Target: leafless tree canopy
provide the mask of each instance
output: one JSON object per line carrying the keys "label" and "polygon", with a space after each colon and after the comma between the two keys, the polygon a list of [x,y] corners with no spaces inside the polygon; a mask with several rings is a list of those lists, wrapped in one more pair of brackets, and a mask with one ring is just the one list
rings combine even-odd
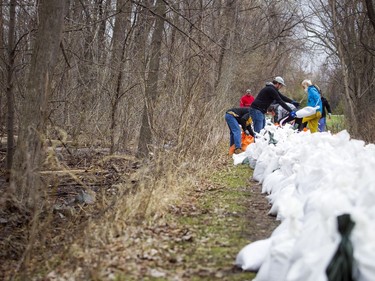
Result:
{"label": "leafless tree canopy", "polygon": [[[94,147],[110,147],[111,152],[126,151],[145,157],[163,145],[172,145],[185,156],[217,139],[223,128],[222,114],[227,107],[236,106],[243,91],[249,87],[257,91],[275,75],[282,75],[288,82],[288,95],[297,98],[301,96],[300,81],[305,78],[316,79],[334,103],[344,105],[344,111],[353,134],[370,142],[375,138],[371,132],[374,116],[370,109],[374,102],[374,6],[372,1],[348,1],[321,0],[308,4],[304,1],[248,0],[198,0],[186,1],[160,0],[80,0],[62,1],[67,3],[61,24],[62,34],[59,38],[58,49],[54,51],[55,68],[51,66],[47,53],[37,56],[39,46],[47,47],[47,41],[41,35],[44,20],[39,8],[45,2],[26,0],[2,0],[1,5],[1,100],[2,135],[8,135],[8,160],[12,159],[15,133],[25,131],[25,116],[31,113],[21,105],[30,99],[30,95],[43,95],[41,91],[33,93],[30,77],[48,66],[54,71],[43,77],[46,93],[42,99],[33,100],[41,110],[37,119],[44,119],[47,126],[35,127],[42,139],[53,137],[61,129],[72,143]],[[317,48],[327,53],[326,64],[313,72],[302,67],[306,59],[312,65],[318,63],[307,55],[309,50]]]}
{"label": "leafless tree canopy", "polygon": [[344,112],[352,135],[370,142],[374,140],[373,126],[375,117],[372,109],[375,101],[374,96],[375,85],[374,58],[375,35],[373,22],[374,18],[374,10],[373,1],[336,1],[331,0],[315,2],[309,6],[308,11],[311,13],[314,20],[306,21],[305,26],[312,36],[316,43],[323,47],[329,56],[325,66],[327,70],[323,73],[327,76],[321,78],[329,91],[337,101],[338,97],[345,106]]}

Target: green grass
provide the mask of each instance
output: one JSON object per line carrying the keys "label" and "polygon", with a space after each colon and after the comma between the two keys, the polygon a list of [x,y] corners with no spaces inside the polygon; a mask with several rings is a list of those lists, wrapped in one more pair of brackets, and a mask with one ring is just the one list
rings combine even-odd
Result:
{"label": "green grass", "polygon": [[[249,181],[252,171],[247,165],[233,166],[232,160],[228,158],[228,163],[218,171],[211,174],[208,179],[204,179],[199,185],[199,189],[193,190],[180,206],[179,212],[168,214],[168,224],[174,227],[168,228],[162,228],[161,236],[145,237],[138,238],[148,242],[142,244],[145,248],[149,247],[158,250],[158,257],[153,260],[142,261],[142,267],[138,266],[134,268],[134,272],[121,272],[117,273],[115,280],[120,281],[131,281],[135,280],[150,281],[168,281],[173,280],[174,276],[180,276],[181,280],[198,281],[209,281],[213,280],[230,281],[242,281],[255,279],[255,273],[243,272],[234,266],[235,258],[240,250],[249,243],[248,228],[249,230],[248,209],[250,185]],[[167,275],[162,277],[152,276],[148,273],[149,269],[159,270]],[[186,230],[191,239],[178,239],[181,235],[172,235],[182,230]],[[155,230],[160,230],[157,226]]]}
{"label": "green grass", "polygon": [[344,115],[332,115],[330,120],[327,116],[326,121],[326,131],[331,131],[331,133],[337,133],[341,131],[346,129],[346,121]]}
{"label": "green grass", "polygon": [[[199,199],[198,208],[205,211],[196,216],[188,216],[180,218],[180,223],[188,227],[196,229],[196,234],[194,245],[186,244],[188,253],[186,262],[188,267],[192,267],[199,268],[200,265],[204,265],[204,269],[208,271],[206,277],[204,274],[193,275],[190,280],[196,281],[211,280],[231,280],[235,281],[240,280],[250,280],[254,278],[255,274],[246,272],[236,271],[231,271],[237,254],[244,245],[248,244],[248,239],[244,236],[245,228],[249,225],[245,213],[246,209],[246,205],[240,203],[245,201],[246,192],[245,188],[251,175],[251,170],[247,165],[229,166],[227,170],[218,172],[212,175],[212,183],[218,188],[207,192]],[[220,275],[214,278],[211,269]]]}

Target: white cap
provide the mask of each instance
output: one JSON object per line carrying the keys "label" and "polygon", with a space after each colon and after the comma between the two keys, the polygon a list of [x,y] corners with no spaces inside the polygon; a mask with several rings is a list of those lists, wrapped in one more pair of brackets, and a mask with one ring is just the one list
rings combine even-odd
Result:
{"label": "white cap", "polygon": [[252,92],[251,89],[247,89],[246,92],[247,93],[251,93]]}
{"label": "white cap", "polygon": [[274,81],[283,85],[283,86],[287,86],[286,85],[283,78],[279,76],[275,77],[273,81]]}
{"label": "white cap", "polygon": [[304,86],[311,86],[312,85],[312,81],[307,79],[303,80],[301,84]]}

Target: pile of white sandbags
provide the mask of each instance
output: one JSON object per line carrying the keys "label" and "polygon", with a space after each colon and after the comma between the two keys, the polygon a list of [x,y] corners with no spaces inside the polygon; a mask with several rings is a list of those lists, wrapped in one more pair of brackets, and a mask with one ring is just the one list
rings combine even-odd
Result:
{"label": "pile of white sandbags", "polygon": [[254,242],[244,247],[237,255],[236,264],[244,270],[257,271],[256,281],[269,281],[278,280],[295,281],[299,280],[310,281],[328,280],[325,271],[334,254],[341,239],[337,226],[337,216],[349,213],[355,225],[350,237],[354,250],[354,263],[353,273],[356,281],[366,281],[375,280],[375,145],[352,139],[345,130],[335,135],[327,133],[296,132],[287,126],[282,128],[268,125],[261,133],[254,144],[249,145],[245,153],[253,170],[253,178],[262,184],[262,192],[266,194],[271,206],[269,212],[282,222],[268,239]]}

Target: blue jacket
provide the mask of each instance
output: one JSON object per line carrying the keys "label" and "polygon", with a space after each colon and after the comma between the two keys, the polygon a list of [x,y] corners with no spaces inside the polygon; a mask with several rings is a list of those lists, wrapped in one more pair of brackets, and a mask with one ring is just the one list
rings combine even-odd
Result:
{"label": "blue jacket", "polygon": [[308,93],[307,102],[307,106],[309,106],[314,107],[319,105],[319,109],[316,110],[319,111],[322,113],[322,101],[320,95],[320,93],[317,88],[313,85],[312,85],[308,87],[307,95]]}

